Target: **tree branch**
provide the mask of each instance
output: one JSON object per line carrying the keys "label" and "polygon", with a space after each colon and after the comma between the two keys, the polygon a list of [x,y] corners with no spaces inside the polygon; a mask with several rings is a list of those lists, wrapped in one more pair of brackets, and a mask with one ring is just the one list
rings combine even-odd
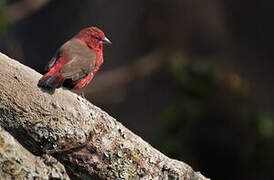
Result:
{"label": "tree branch", "polygon": [[28,151],[17,142],[10,134],[0,127],[0,175],[1,179],[27,179],[25,178],[32,179],[64,179],[68,180],[69,178],[63,166],[57,160],[52,157],[48,155],[44,155],[41,157],[35,156]]}
{"label": "tree branch", "polygon": [[101,74],[96,76],[97,80],[97,81],[96,85],[92,87],[90,86],[84,89],[85,94],[91,94],[97,92],[101,92],[109,89],[110,88],[122,86],[135,80],[140,79],[147,77],[159,69],[163,64],[167,63],[167,53],[162,53],[165,51],[161,49],[157,49],[149,54],[143,57],[142,57],[135,62],[130,64],[121,66],[112,70],[107,71]]}
{"label": "tree branch", "polygon": [[13,23],[20,20],[24,18],[30,14],[38,10],[45,5],[51,1],[49,0],[24,0],[19,2],[18,2],[3,8],[3,13],[8,22]]}
{"label": "tree branch", "polygon": [[37,82],[41,75],[33,70],[15,61],[0,53],[0,125],[8,131],[26,148],[34,154],[39,155],[47,153],[53,156],[64,165],[69,175],[72,179],[93,179],[95,178],[106,179],[189,179],[202,180],[207,179],[199,173],[193,171],[191,167],[184,163],[167,157],[129,130],[106,113],[86,100],[71,92],[65,89],[58,89],[53,93],[40,89],[36,86]]}

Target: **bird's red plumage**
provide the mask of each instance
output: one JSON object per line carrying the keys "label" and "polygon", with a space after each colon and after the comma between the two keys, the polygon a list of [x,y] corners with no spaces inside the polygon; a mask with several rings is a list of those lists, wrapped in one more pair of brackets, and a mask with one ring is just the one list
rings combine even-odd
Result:
{"label": "bird's red plumage", "polygon": [[75,36],[70,40],[63,44],[56,55],[50,62],[48,66],[48,72],[38,81],[38,86],[48,88],[57,88],[63,85],[70,88],[78,89],[82,88],[88,84],[93,78],[96,73],[103,62],[103,42],[111,43],[105,36],[103,32],[99,29],[95,27],[91,27],[82,30]]}

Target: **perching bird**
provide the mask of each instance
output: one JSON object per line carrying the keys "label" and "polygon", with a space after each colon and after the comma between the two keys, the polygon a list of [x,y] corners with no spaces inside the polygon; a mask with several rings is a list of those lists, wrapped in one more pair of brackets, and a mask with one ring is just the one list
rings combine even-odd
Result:
{"label": "perching bird", "polygon": [[88,84],[92,79],[99,68],[103,62],[103,44],[111,44],[110,40],[106,38],[102,30],[96,27],[89,27],[82,30],[76,35],[71,39],[62,45],[53,58],[51,59],[46,68],[47,73],[39,80],[38,85],[40,87],[51,89],[58,88],[62,86],[66,87],[70,89],[78,89],[82,88]]}

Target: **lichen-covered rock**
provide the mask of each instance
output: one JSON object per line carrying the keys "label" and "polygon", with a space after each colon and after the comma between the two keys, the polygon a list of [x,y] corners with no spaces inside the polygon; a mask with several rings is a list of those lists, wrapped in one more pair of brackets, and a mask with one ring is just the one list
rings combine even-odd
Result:
{"label": "lichen-covered rock", "polygon": [[69,179],[64,168],[62,164],[60,164],[57,160],[52,157],[45,155],[41,157],[35,156],[28,151],[17,142],[10,134],[0,127],[0,179],[23,179],[30,180],[37,179],[41,180],[54,179]]}
{"label": "lichen-covered rock", "polygon": [[[72,179],[140,179],[144,180],[149,179],[162,179],[207,180],[201,174],[196,172],[188,165],[182,162],[169,158],[154,148],[109,115],[86,100],[78,96],[72,92],[62,88],[58,89],[53,93],[37,87],[37,83],[41,75],[33,70],[15,61],[0,53],[0,125],[6,129],[25,147],[33,154],[51,154],[66,167],[67,172]],[[18,168],[13,168],[16,170],[7,172],[19,172]]]}

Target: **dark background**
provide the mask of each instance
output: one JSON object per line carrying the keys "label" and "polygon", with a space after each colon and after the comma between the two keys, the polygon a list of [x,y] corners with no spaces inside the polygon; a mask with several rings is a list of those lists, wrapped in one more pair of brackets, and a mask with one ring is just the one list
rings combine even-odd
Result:
{"label": "dark background", "polygon": [[209,1],[197,0],[140,0],[136,1],[130,0],[38,0],[0,0],[0,51],[12,57],[42,73],[45,66],[58,47],[84,27],[97,26],[103,30],[108,38],[112,40],[112,45],[104,48],[104,56],[105,62],[90,85],[77,93],[84,93],[87,99],[107,112],[162,152],[173,158],[187,162],[197,171],[212,179],[274,179],[274,131],[273,112],[274,104],[273,100],[274,92],[273,78],[274,73],[273,48],[273,32],[274,2],[266,0],[241,0],[237,1],[227,0],[213,0]]}

